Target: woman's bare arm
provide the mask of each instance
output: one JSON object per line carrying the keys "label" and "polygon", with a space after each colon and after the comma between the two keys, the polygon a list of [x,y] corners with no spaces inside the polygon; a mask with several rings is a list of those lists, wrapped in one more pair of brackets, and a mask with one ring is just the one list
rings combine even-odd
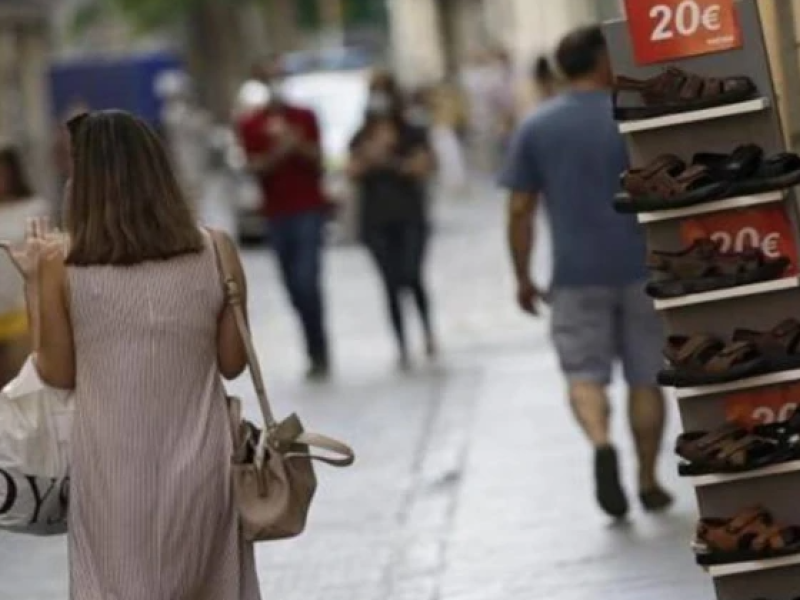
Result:
{"label": "woman's bare arm", "polygon": [[[235,319],[233,307],[226,304],[218,322],[217,352],[219,368],[222,375],[229,380],[238,377],[245,369],[247,365],[247,354],[245,344],[239,332]],[[218,246],[221,256],[236,283],[240,291],[241,305],[247,321],[247,285],[245,273],[236,247],[231,238],[222,232],[214,231],[212,234]]]}
{"label": "woman's bare arm", "polygon": [[50,386],[61,389],[71,389],[75,387],[76,370],[73,332],[69,312],[67,272],[64,261],[63,243],[50,244],[43,253],[38,272],[38,332],[35,350],[35,361],[42,380]]}

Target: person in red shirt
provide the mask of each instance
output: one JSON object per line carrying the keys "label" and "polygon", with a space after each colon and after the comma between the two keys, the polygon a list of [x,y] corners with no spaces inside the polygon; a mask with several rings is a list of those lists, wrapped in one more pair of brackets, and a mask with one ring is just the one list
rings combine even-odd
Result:
{"label": "person in red shirt", "polygon": [[280,92],[285,73],[280,57],[272,57],[256,65],[253,76],[269,87],[270,99],[264,108],[244,116],[236,126],[252,172],[258,179],[262,191],[264,212],[268,222],[270,238],[281,268],[284,283],[291,301],[300,318],[311,365],[309,375],[311,379],[324,378],[329,374],[329,357],[323,301],[320,281],[326,204],[322,187],[323,174],[320,130],[316,116],[311,110],[289,104]]}

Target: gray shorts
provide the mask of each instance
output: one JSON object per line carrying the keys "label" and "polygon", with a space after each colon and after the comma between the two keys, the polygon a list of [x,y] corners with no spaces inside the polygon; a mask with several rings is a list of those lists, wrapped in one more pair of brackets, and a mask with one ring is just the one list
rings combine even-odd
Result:
{"label": "gray shorts", "polygon": [[664,341],[663,325],[653,306],[653,302],[643,291],[643,282],[621,287],[571,287],[554,289],[551,296],[552,316],[552,336],[562,370],[570,382],[586,382],[606,385],[610,383],[615,362],[620,360],[627,385],[632,387],[655,386],[658,371],[663,367],[662,349]]}

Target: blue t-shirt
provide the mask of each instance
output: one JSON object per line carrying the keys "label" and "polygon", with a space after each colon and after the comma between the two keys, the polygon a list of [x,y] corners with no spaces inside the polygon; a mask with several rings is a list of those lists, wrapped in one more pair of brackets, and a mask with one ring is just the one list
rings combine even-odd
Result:
{"label": "blue t-shirt", "polygon": [[554,259],[553,286],[618,286],[642,280],[647,276],[645,264],[646,246],[643,232],[633,216],[617,214],[613,208],[614,195],[620,190],[620,176],[629,166],[624,141],[612,116],[612,102],[610,93],[604,91],[566,92],[544,103],[527,118],[516,136],[499,183],[510,190],[542,194],[551,224]]}

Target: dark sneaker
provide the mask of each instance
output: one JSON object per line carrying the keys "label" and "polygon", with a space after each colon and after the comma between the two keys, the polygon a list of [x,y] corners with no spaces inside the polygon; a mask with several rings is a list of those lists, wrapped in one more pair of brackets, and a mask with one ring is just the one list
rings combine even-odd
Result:
{"label": "dark sneaker", "polygon": [[620,482],[617,452],[611,445],[597,448],[595,452],[594,464],[596,492],[596,499],[602,510],[612,517],[619,519],[625,516],[630,508],[627,498]]}
{"label": "dark sneaker", "polygon": [[672,495],[662,488],[658,486],[652,489],[641,491],[639,496],[642,505],[645,511],[654,513],[668,510],[674,502]]}

